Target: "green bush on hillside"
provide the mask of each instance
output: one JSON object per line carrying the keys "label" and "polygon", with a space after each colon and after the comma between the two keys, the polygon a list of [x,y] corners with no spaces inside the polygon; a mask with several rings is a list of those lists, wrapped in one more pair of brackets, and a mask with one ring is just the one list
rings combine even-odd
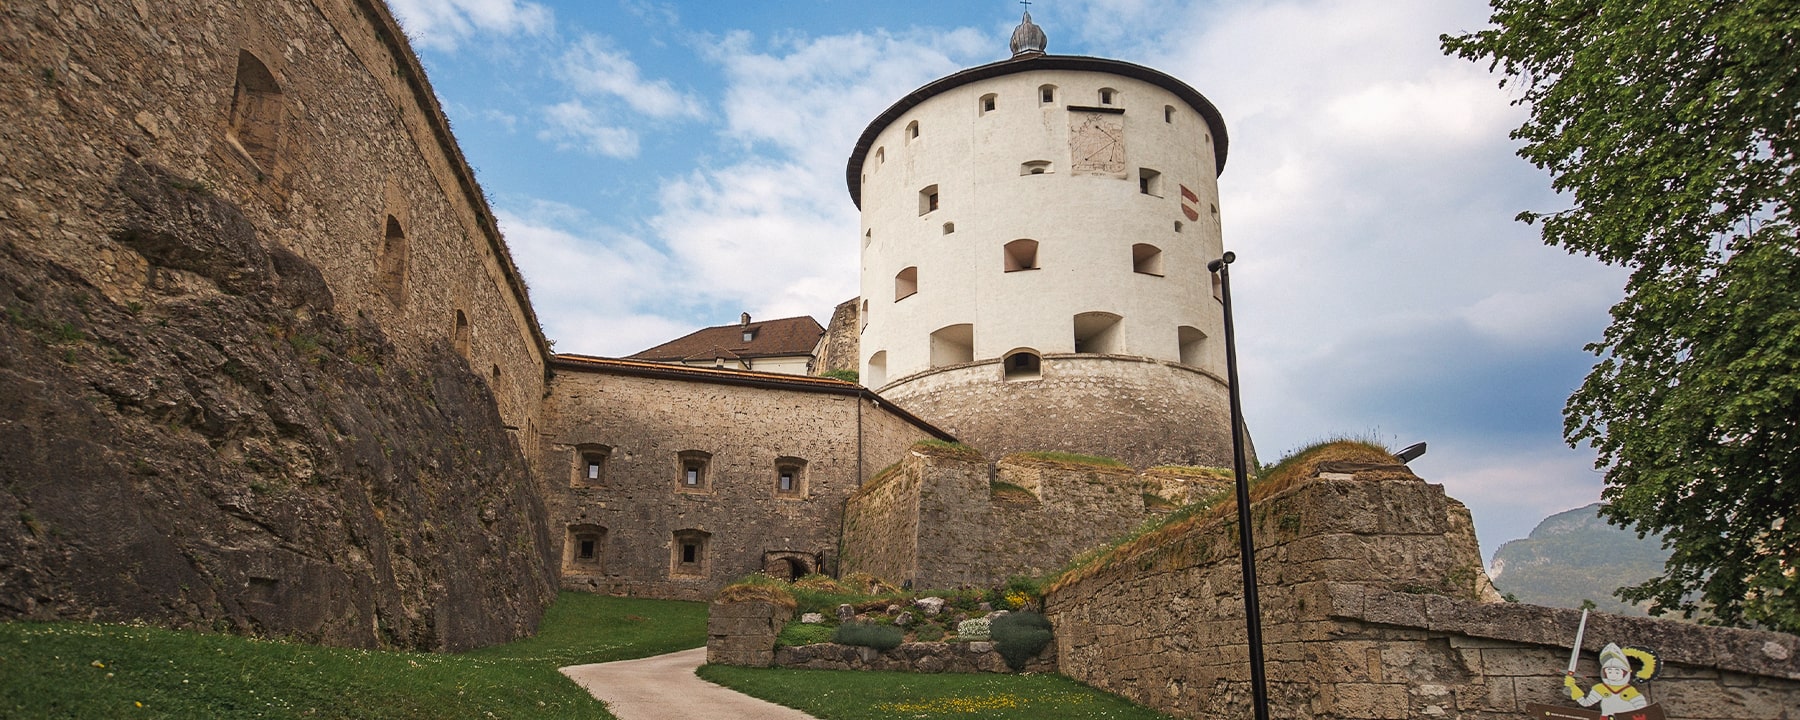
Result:
{"label": "green bush on hillside", "polygon": [[822,624],[801,622],[788,622],[777,638],[777,646],[798,646],[832,642],[834,634],[833,628]]}
{"label": "green bush on hillside", "polygon": [[1035,612],[1022,611],[1008,614],[993,621],[990,626],[990,634],[995,642],[995,647],[1012,670],[1019,671],[1049,643],[1053,636],[1050,623],[1044,616]]}

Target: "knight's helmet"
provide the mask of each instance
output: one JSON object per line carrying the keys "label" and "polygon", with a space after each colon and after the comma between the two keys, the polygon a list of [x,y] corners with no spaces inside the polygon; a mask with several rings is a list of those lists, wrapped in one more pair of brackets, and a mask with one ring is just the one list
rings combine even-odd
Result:
{"label": "knight's helmet", "polygon": [[1625,670],[1628,675],[1632,672],[1630,663],[1622,649],[1614,643],[1609,643],[1600,651],[1600,665],[1603,670],[1610,667],[1615,667]]}

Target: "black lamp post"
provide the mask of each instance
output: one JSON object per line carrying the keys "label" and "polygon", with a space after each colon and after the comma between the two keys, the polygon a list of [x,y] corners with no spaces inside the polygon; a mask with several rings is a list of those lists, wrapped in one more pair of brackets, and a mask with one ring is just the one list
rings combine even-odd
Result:
{"label": "black lamp post", "polygon": [[1228,266],[1235,260],[1235,253],[1225,252],[1221,258],[1208,263],[1208,271],[1218,274],[1223,310],[1231,429],[1245,606],[1247,638],[1251,668],[1254,716],[1256,720],[1268,720],[1269,712],[1253,542],[1248,484],[1247,461],[1243,438],[1243,424],[1235,348],[1235,339]]}

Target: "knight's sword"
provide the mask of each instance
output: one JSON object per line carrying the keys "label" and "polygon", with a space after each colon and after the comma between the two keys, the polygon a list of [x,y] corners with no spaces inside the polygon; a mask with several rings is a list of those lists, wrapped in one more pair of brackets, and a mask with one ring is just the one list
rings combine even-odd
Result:
{"label": "knight's sword", "polygon": [[1567,673],[1572,676],[1575,672],[1582,644],[1588,612],[1588,610],[1583,609],[1574,643],[1572,650]]}

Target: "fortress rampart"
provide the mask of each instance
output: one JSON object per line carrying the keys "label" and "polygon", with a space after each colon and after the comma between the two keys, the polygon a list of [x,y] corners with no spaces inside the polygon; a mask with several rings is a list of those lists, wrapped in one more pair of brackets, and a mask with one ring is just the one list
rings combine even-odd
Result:
{"label": "fortress rampart", "polygon": [[1048,354],[1035,377],[1006,379],[999,360],[980,361],[924,371],[881,390],[885,396],[926,418],[964,442],[994,456],[1023,451],[1074,452],[1115,458],[1133,466],[1178,465],[1224,467],[1231,466],[1228,387],[1221,377],[1198,368],[1136,356],[1072,354]]}
{"label": "fortress rampart", "polygon": [[1082,552],[1128,532],[1150,518],[1157,517],[1187,498],[1210,495],[1227,486],[1223,478],[1169,471],[1136,472],[1130,468],[1014,455],[1002,458],[991,466],[974,451],[919,446],[851,496],[846,507],[843,534],[843,571],[865,571],[895,584],[909,581],[916,588],[948,588],[996,585],[1015,575],[1041,575],[1061,567]]}
{"label": "fortress rampart", "polygon": [[0,159],[0,297],[8,311],[3,348],[4,492],[0,494],[0,612],[10,616],[162,619],[352,645],[452,649],[498,642],[529,632],[552,592],[554,572],[541,502],[521,445],[535,443],[548,354],[521,281],[418,63],[386,8],[373,0],[64,3],[29,0],[0,8],[0,124],[8,128]]}
{"label": "fortress rampart", "polygon": [[[1523,717],[1528,702],[1571,706],[1561,684],[1579,612],[1481,600],[1487,593],[1466,527],[1466,510],[1400,466],[1322,466],[1316,475],[1253,505],[1267,673],[1274,717],[1497,720]],[[1248,716],[1250,690],[1235,512],[1228,502],[1216,517],[1183,524],[1115,555],[1109,562],[1065,579],[1046,598],[1046,613],[1055,625],[1061,673],[1182,718]],[[1705,627],[1665,620],[1598,615],[1588,620],[1581,671],[1593,682],[1596,652],[1607,642],[1649,645],[1660,653],[1665,667],[1649,691],[1670,717],[1701,720],[1786,718],[1800,692],[1799,646],[1792,635]]]}
{"label": "fortress rampart", "polygon": [[846,499],[883,464],[917,441],[941,434],[853,384],[826,379],[564,356],[558,359],[546,416],[551,418],[541,459],[552,526],[562,528],[562,587],[586,591],[703,600],[731,581],[760,570],[788,578],[838,569],[838,535]]}

